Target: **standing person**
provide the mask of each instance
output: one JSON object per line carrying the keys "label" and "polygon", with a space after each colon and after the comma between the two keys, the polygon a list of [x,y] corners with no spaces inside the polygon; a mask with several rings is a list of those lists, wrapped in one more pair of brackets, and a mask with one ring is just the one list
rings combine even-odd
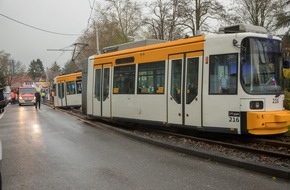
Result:
{"label": "standing person", "polygon": [[16,96],[14,90],[12,90],[11,93],[11,104],[15,104],[15,100]]}
{"label": "standing person", "polygon": [[39,92],[37,90],[35,93],[35,107],[37,110],[37,104],[40,110],[40,106],[41,102],[40,103],[41,99],[41,96]]}
{"label": "standing person", "polygon": [[55,95],[54,90],[51,90],[51,98],[53,106],[53,108],[55,108],[54,103],[54,97]]}
{"label": "standing person", "polygon": [[41,94],[41,96],[43,100],[43,104],[45,104],[45,102],[46,94],[44,90],[43,90]]}

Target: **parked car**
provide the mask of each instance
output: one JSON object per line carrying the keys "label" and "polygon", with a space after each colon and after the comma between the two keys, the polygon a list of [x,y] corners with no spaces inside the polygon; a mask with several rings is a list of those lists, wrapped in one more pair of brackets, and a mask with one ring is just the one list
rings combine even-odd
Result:
{"label": "parked car", "polygon": [[4,97],[7,101],[7,104],[11,102],[11,92],[4,92]]}
{"label": "parked car", "polygon": [[0,84],[0,113],[4,112],[4,107],[7,105],[5,97],[4,98],[3,87],[1,83]]}
{"label": "parked car", "polygon": [[0,190],[2,190],[2,144],[0,139]]}

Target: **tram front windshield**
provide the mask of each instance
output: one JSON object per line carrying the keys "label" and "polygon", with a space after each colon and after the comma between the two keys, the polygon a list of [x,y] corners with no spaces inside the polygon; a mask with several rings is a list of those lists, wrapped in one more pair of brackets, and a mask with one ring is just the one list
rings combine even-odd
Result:
{"label": "tram front windshield", "polygon": [[249,94],[280,94],[282,91],[282,78],[283,80],[282,71],[282,63],[281,42],[277,40],[260,38],[252,38],[246,38],[242,41],[241,48],[241,83],[245,91]]}

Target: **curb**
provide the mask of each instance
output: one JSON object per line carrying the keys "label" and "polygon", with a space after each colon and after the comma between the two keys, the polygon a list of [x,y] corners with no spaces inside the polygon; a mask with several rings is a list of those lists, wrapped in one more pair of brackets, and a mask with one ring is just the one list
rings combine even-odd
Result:
{"label": "curb", "polygon": [[180,146],[167,143],[142,136],[136,135],[121,129],[113,127],[103,123],[94,123],[78,117],[78,115],[73,113],[72,115],[80,119],[84,122],[95,127],[106,129],[113,131],[130,138],[143,142],[156,146],[182,153],[193,156],[201,158],[208,160],[214,161],[228,165],[233,166],[251,171],[254,171],[258,173],[262,173],[270,176],[274,178],[274,177],[283,179],[290,180],[290,170],[285,168],[277,168],[273,166],[268,166],[260,163],[256,163],[242,160],[237,158],[235,159],[231,159],[214,153],[210,153],[206,151],[200,150],[196,150]]}

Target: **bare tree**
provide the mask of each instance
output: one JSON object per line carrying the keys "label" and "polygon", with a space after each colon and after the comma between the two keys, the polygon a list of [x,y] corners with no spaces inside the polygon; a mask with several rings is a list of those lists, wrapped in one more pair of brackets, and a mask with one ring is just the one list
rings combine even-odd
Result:
{"label": "bare tree", "polygon": [[0,51],[0,83],[2,83],[2,85],[9,85],[10,82],[12,77],[12,65],[10,59],[10,54],[3,52],[5,51]]}
{"label": "bare tree", "polygon": [[81,61],[86,58],[96,53],[99,46],[99,51],[105,47],[128,42],[132,40],[137,34],[140,28],[143,24],[142,11],[140,4],[136,3],[131,0],[106,0],[108,4],[102,5],[98,4],[95,13],[95,18],[91,19],[86,30],[85,30],[83,34],[77,41],[78,43],[87,44],[87,46],[82,49],[83,46],[77,46],[75,51],[80,54],[76,57],[75,61],[77,65],[81,65]]}
{"label": "bare tree", "polygon": [[12,86],[10,85],[13,83],[13,79],[14,79],[16,75],[23,75],[25,72],[25,67],[20,61],[16,61],[10,58],[10,54],[5,52],[6,51],[0,51],[0,83],[2,83],[4,85]]}
{"label": "bare tree", "polygon": [[[109,11],[109,13],[111,20],[109,20],[113,23],[117,21],[119,26],[122,33],[122,36],[118,36],[122,38],[123,38],[124,42],[126,42],[130,41],[130,38],[135,36],[140,28],[143,24],[144,18],[143,20],[142,13],[141,4],[137,3],[137,1],[129,0],[105,0],[109,3],[107,11]],[[108,16],[107,19],[109,18]]]}
{"label": "bare tree", "polygon": [[219,20],[221,18],[225,11],[224,7],[222,4],[215,0],[186,0],[184,5],[183,8],[184,8],[182,22],[179,24],[186,26],[191,31],[192,35],[194,35],[199,31],[205,31],[212,32],[213,28],[215,28],[215,25],[212,25],[213,21]]}
{"label": "bare tree", "polygon": [[235,6],[234,4],[233,8],[228,11],[228,13],[224,15],[224,18],[228,17],[227,22],[229,23],[233,23],[233,19],[235,22],[242,22],[264,27],[265,28],[269,31],[273,31],[277,29],[277,28],[281,28],[281,26],[277,27],[278,20],[278,16],[280,15],[284,15],[285,13],[285,9],[287,5],[287,1],[289,5],[289,0],[237,0]]}
{"label": "bare tree", "polygon": [[[277,20],[276,29],[277,29],[290,26],[290,13],[289,8],[290,4],[290,0],[288,0],[284,3],[286,4],[283,6],[285,10],[286,11],[283,11],[279,13],[278,12]],[[288,30],[289,32],[289,29]]]}
{"label": "bare tree", "polygon": [[[154,34],[157,38],[162,39],[166,39],[170,40],[183,37],[187,33],[191,33],[191,35],[196,35],[196,32],[201,30],[204,31],[212,31],[215,26],[216,25],[212,25],[212,21],[215,20],[220,19],[224,13],[224,8],[222,4],[215,0],[156,0],[150,6],[153,17],[148,18],[148,23]],[[173,36],[174,32],[178,36]]]}
{"label": "bare tree", "polygon": [[148,25],[148,30],[151,31],[151,36],[152,34],[153,38],[164,40],[172,40],[180,38],[185,35],[184,34],[180,24],[179,26],[179,23],[182,15],[183,7],[185,1],[183,0],[157,0],[153,2],[152,2],[149,7],[150,11],[150,17],[148,16],[146,20],[146,24]]}
{"label": "bare tree", "polygon": [[79,69],[78,65],[74,62],[70,60],[68,61],[67,61],[61,71],[62,74],[67,74],[72,73],[78,71],[79,71]]}
{"label": "bare tree", "polygon": [[61,74],[61,69],[60,65],[57,64],[57,62],[54,62],[51,66],[47,71],[47,73],[49,81],[53,81],[54,78],[60,74]]}

